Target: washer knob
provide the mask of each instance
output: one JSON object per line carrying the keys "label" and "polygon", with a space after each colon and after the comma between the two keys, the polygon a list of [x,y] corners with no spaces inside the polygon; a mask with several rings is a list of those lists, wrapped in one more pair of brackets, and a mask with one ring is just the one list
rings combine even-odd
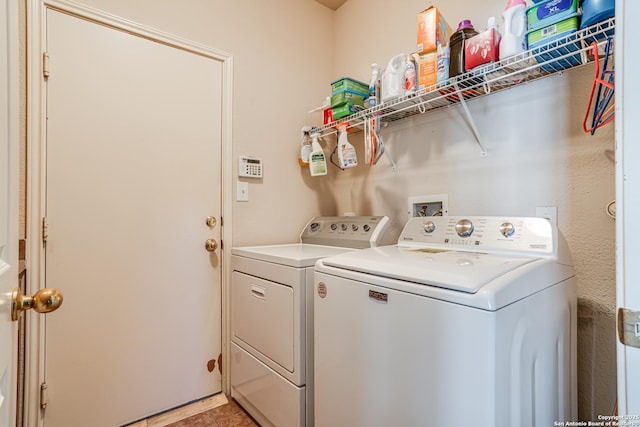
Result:
{"label": "washer knob", "polygon": [[347,231],[348,227],[347,224],[343,224],[345,223],[341,224],[341,227],[342,231]]}
{"label": "washer knob", "polygon": [[369,232],[370,230],[370,226],[367,224],[366,223],[363,227],[363,229],[365,232]]}
{"label": "washer knob", "polygon": [[352,224],[352,229],[354,232],[358,230],[359,228],[360,227],[356,224]]}
{"label": "washer knob", "polygon": [[469,237],[473,233],[474,229],[473,223],[469,220],[467,219],[463,219],[459,221],[458,221],[455,226],[456,233],[461,237]]}
{"label": "washer knob", "polygon": [[332,223],[330,227],[333,231],[337,230],[338,226],[337,228],[337,224],[333,223]]}
{"label": "washer knob", "polygon": [[314,232],[318,231],[320,227],[320,224],[317,222],[313,222],[312,224],[311,222],[310,229],[313,233]]}
{"label": "washer knob", "polygon": [[515,231],[515,228],[513,224],[509,222],[505,222],[500,225],[499,229],[501,234],[505,237],[509,237],[513,235]]}
{"label": "washer knob", "polygon": [[424,231],[427,233],[432,233],[434,230],[435,232],[435,226],[434,222],[429,220],[424,223]]}

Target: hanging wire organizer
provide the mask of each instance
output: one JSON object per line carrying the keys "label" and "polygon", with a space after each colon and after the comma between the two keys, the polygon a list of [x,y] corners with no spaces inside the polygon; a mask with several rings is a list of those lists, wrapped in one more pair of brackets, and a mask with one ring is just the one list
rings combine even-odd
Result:
{"label": "hanging wire organizer", "polygon": [[598,43],[599,47],[604,46],[608,37],[612,37],[615,29],[615,18],[611,18],[501,61],[485,65],[453,78],[444,84],[438,84],[358,112],[327,124],[316,128],[323,136],[335,134],[338,123],[348,121],[351,127],[363,127],[365,122],[375,116],[386,124],[441,108],[454,106],[460,104],[468,120],[469,125],[483,156],[487,155],[471,113],[467,105],[467,101],[529,82],[588,64],[594,60],[588,54],[592,41]]}

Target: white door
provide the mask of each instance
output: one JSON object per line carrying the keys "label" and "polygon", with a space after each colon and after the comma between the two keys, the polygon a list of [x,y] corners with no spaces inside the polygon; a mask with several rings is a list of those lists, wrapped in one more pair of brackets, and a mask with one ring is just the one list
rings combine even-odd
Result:
{"label": "white door", "polygon": [[[47,81],[46,192],[46,216],[49,230],[46,242],[46,286],[60,289],[65,296],[64,310],[47,317],[45,380],[49,392],[45,419],[45,427],[116,426],[222,391],[219,359],[221,352],[221,250],[206,251],[205,240],[220,238],[222,65],[219,61],[54,10],[46,10],[46,36],[50,67]],[[209,215],[217,219],[216,225],[206,225]]]}
{"label": "white door", "polygon": [[17,16],[16,2],[1,0],[0,5],[0,214],[0,426],[15,425],[17,378],[16,372],[17,340],[17,322],[11,321],[11,296],[13,288],[17,287],[18,271],[17,263],[18,257],[17,247],[18,237],[17,213],[18,207],[17,199],[18,137],[18,121],[17,74],[18,70],[17,55]]}
{"label": "white door", "polygon": [[[640,13],[640,3],[634,0],[616,0],[616,65],[616,129],[617,147],[616,180],[617,220],[617,306],[640,314],[640,266],[637,261],[640,257],[640,231],[638,219],[640,215],[640,170],[637,166],[640,162],[640,131],[636,120],[640,115],[640,102],[636,96],[640,91],[640,82],[638,78],[640,71],[640,53],[635,45],[637,24]],[[625,316],[628,323],[625,328],[631,332],[632,345],[625,345],[618,341],[618,395],[620,415],[632,417],[629,425],[640,425],[640,316]]]}

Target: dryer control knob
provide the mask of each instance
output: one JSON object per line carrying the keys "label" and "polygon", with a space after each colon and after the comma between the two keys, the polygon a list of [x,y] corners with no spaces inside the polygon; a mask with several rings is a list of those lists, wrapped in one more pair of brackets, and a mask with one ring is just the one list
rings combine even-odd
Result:
{"label": "dryer control knob", "polygon": [[427,233],[432,233],[434,230],[435,232],[435,226],[434,222],[429,220],[424,223],[424,231]]}
{"label": "dryer control knob", "polygon": [[455,226],[456,233],[461,237],[469,237],[473,233],[474,229],[473,223],[469,220],[467,219],[463,219],[459,221],[458,221]]}
{"label": "dryer control knob", "polygon": [[505,237],[509,237],[513,235],[515,231],[515,228],[513,224],[509,222],[505,222],[500,225],[499,229],[501,234]]}

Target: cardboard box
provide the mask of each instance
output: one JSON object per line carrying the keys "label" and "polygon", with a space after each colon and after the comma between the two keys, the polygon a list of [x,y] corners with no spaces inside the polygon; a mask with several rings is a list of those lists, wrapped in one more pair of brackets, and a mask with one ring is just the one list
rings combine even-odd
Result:
{"label": "cardboard box", "polygon": [[447,46],[452,32],[451,28],[438,9],[434,5],[419,13],[417,19],[417,54],[425,54],[437,50],[438,46]]}
{"label": "cardboard box", "polygon": [[465,57],[465,71],[469,71],[478,66],[491,62],[495,62],[499,61],[499,53],[500,35],[495,29],[491,28],[472,37],[464,41]]}
{"label": "cardboard box", "polygon": [[448,48],[443,48],[438,51],[430,52],[419,56],[417,65],[418,77],[418,89],[426,89],[433,85],[446,83],[449,77],[448,73],[449,55]]}
{"label": "cardboard box", "polygon": [[418,89],[425,89],[436,84],[437,82],[437,54],[436,51],[425,54],[419,56],[418,65]]}

